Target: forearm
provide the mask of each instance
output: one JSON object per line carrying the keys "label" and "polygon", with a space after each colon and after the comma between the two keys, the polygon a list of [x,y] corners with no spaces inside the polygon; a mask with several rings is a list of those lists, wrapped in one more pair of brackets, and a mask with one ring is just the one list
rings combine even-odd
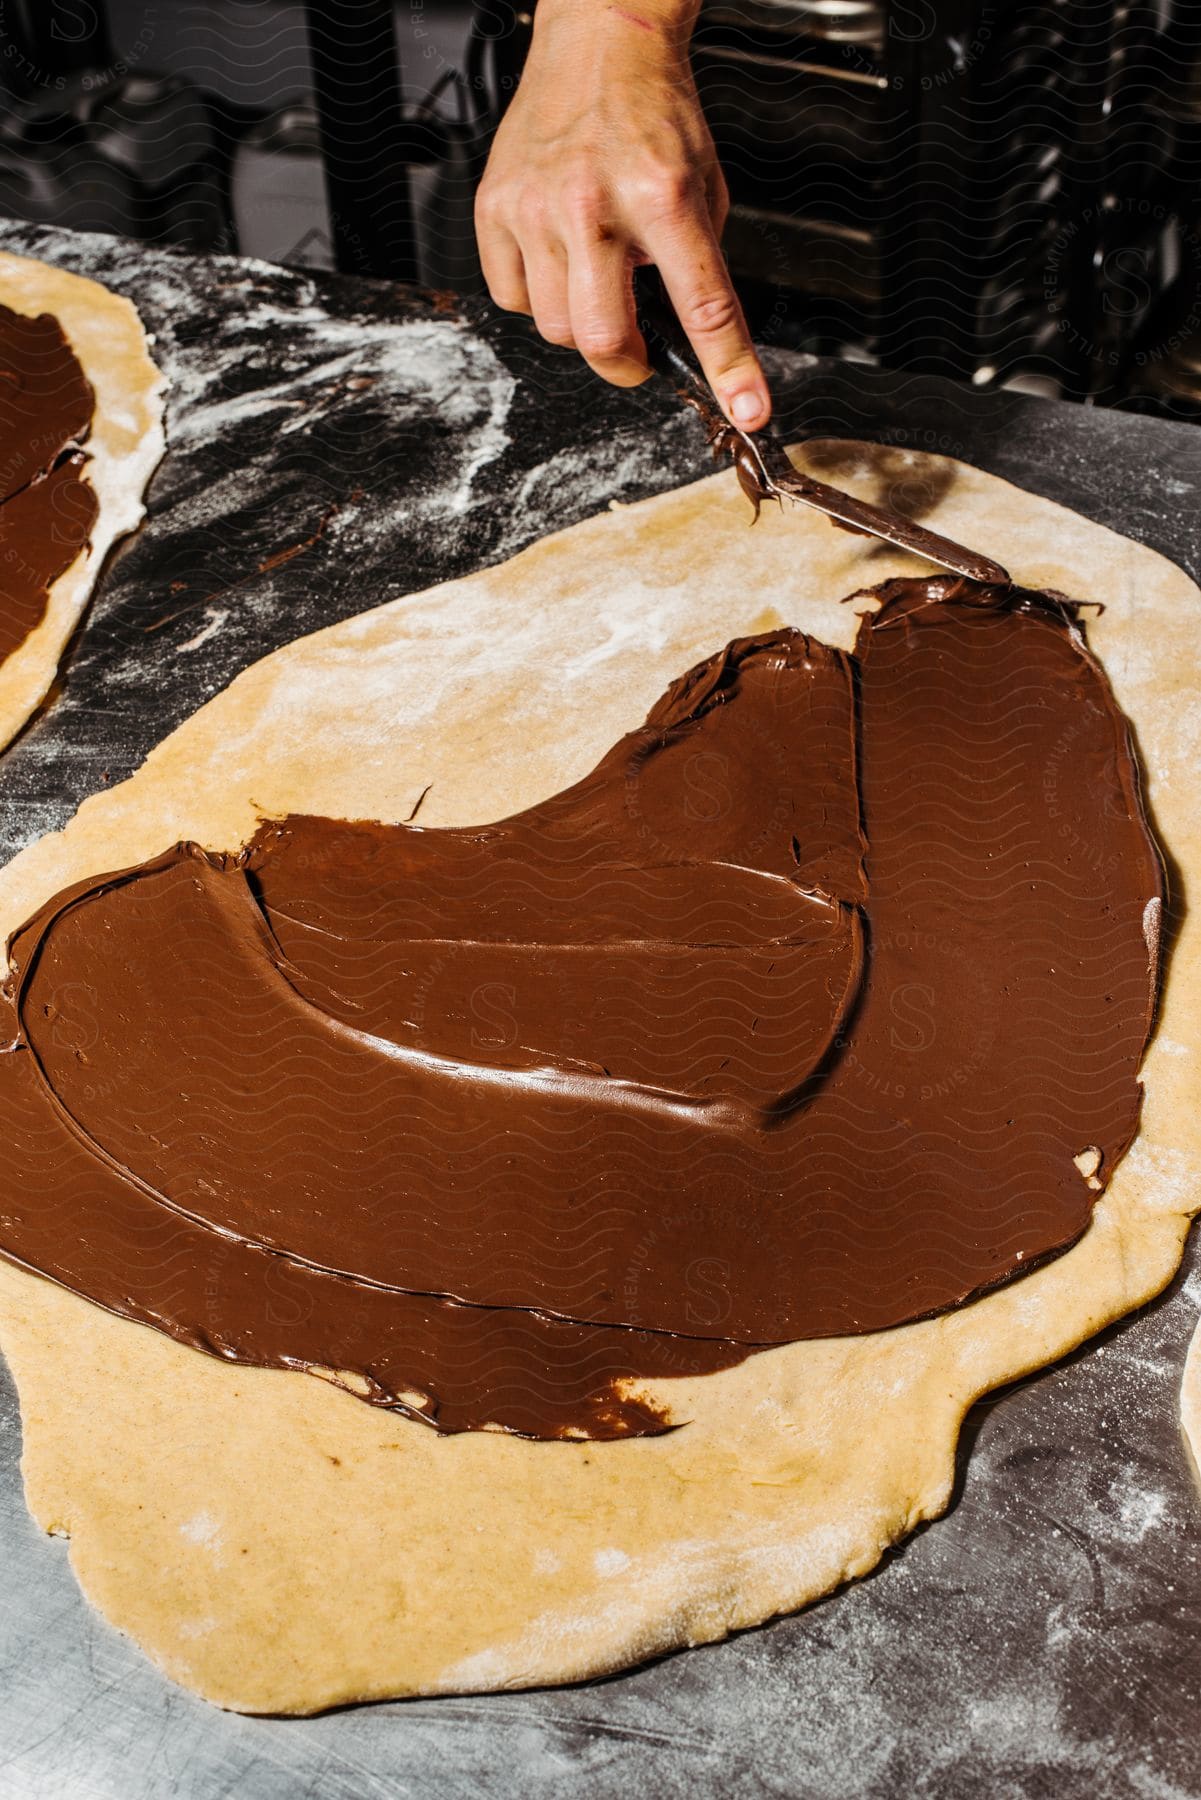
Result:
{"label": "forearm", "polygon": [[627,96],[644,108],[644,125],[653,127],[663,113],[662,90],[684,91],[690,105],[696,104],[688,51],[700,0],[541,0],[535,11],[533,37],[522,80],[525,100],[534,95],[538,126],[543,133],[581,120],[588,126],[569,146],[574,155],[595,158],[598,130],[606,121],[615,128],[629,121],[630,106],[621,104]]}

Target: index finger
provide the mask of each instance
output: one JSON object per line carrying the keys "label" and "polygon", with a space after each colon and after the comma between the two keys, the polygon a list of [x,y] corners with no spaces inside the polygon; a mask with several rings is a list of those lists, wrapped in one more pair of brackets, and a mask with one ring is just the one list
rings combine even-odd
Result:
{"label": "index finger", "polygon": [[689,208],[644,238],[644,249],[657,265],[681,323],[696,352],[706,378],[728,418],[746,430],[755,430],[766,423],[772,410],[767,384],[716,238],[706,214]]}

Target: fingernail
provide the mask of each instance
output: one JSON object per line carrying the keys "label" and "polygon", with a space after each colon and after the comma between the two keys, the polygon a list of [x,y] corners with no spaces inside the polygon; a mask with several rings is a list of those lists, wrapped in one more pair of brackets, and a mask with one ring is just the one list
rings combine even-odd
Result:
{"label": "fingernail", "polygon": [[738,424],[751,425],[759,419],[764,409],[760,395],[755,390],[743,390],[731,398],[730,411],[733,418]]}

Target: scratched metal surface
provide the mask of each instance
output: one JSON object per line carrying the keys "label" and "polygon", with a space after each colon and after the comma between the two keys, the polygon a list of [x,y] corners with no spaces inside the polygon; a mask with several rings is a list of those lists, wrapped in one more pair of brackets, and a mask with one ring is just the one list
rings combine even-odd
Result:
{"label": "scratched metal surface", "polygon": [[[879,1573],[791,1620],[579,1689],[359,1708],[301,1722],[227,1716],[169,1685],[79,1598],[61,1545],[36,1533],[20,1500],[18,1410],[6,1376],[0,1388],[0,1793],[32,1800],[216,1800],[364,1800],[371,1796],[678,1796],[708,1794],[991,1800],[1030,1796],[1176,1800],[1201,1794],[1201,1497],[1175,1419],[1185,1342],[1201,1309],[1201,1259],[1194,1248],[1167,1297],[1072,1359],[977,1409],[967,1430],[954,1510],[887,1560]],[[136,299],[173,381],[172,450],[153,487],[150,526],[110,569],[50,704],[0,763],[0,860],[68,817],[85,794],[128,773],[166,732],[262,653],[318,625],[510,553],[546,530],[696,473],[697,429],[658,394],[603,391],[568,355],[536,349],[522,326],[455,317],[418,298],[338,280],[322,283],[239,262],[192,264],[107,240],[10,227],[0,243],[95,275]],[[1180,428],[779,355],[771,366],[789,432],[864,436],[960,456],[1073,505],[1201,572],[1201,436]]]}

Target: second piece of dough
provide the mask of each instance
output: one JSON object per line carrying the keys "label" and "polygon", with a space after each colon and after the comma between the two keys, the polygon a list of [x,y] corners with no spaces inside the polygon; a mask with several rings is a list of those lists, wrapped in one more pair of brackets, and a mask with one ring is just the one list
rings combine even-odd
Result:
{"label": "second piece of dough", "polygon": [[165,448],[163,421],[165,379],[150,358],[145,332],[131,302],[90,279],[0,251],[0,303],[30,317],[47,311],[56,317],[95,393],[95,410],[88,440],[86,478],[98,497],[98,515],[90,542],[52,585],[45,614],[33,631],[0,665],[0,751],[18,734],[51,688],[63,652],[83,614],[104,561],[118,538],[136,529],[144,515],[143,495]]}

